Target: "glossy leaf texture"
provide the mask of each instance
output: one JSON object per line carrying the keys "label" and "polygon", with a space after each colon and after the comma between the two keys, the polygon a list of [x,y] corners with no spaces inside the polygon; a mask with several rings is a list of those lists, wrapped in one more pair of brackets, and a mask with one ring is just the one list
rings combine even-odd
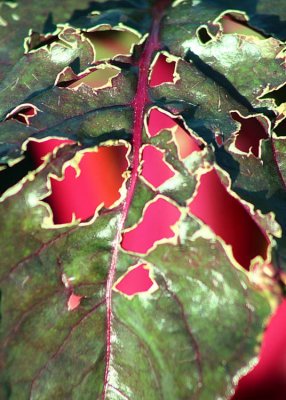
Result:
{"label": "glossy leaf texture", "polygon": [[[285,40],[267,15],[265,1],[258,1],[256,9],[244,1],[238,6],[221,1],[131,1],[55,2],[51,0],[42,5],[32,0],[27,4],[10,1],[0,2],[2,40],[0,98],[0,175],[1,265],[0,398],[4,400],[83,399],[198,400],[231,399],[240,378],[257,364],[264,328],[284,297],[286,279],[285,227],[285,106]],[[279,20],[282,25],[285,18],[285,5],[278,0]],[[239,400],[240,387],[234,400]]]}

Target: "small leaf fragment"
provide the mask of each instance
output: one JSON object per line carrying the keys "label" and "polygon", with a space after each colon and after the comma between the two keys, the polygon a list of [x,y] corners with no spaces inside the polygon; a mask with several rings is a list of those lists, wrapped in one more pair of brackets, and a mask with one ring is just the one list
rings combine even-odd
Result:
{"label": "small leaf fragment", "polygon": [[69,297],[67,305],[68,309],[68,311],[72,311],[78,308],[80,304],[82,297],[82,296],[75,295],[73,292]]}

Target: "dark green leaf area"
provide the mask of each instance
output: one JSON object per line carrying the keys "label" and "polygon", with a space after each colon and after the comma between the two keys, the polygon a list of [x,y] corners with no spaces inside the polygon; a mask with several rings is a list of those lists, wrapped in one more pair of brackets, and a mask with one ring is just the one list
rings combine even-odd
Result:
{"label": "dark green leaf area", "polygon": [[[248,372],[255,363],[265,325],[280,297],[278,286],[283,284],[279,274],[271,281],[275,290],[263,291],[263,278],[254,282],[253,270],[246,271],[235,262],[230,248],[207,224],[191,215],[189,204],[198,193],[201,175],[215,168],[223,186],[224,200],[233,197],[248,211],[253,209],[252,218],[270,238],[273,268],[286,270],[284,236],[278,240],[273,235],[279,236],[279,222],[285,232],[285,187],[286,177],[285,140],[281,128],[277,138],[274,133],[284,113],[282,97],[276,104],[267,93],[280,87],[285,81],[283,44],[274,34],[264,0],[256,2],[256,8],[248,2],[204,1],[93,1],[31,2],[0,2],[0,116],[0,178],[7,177],[0,202],[1,246],[0,400],[199,400],[228,399],[233,393],[239,377]],[[118,200],[110,207],[100,204],[95,215],[59,225],[54,223],[52,209],[45,201],[52,193],[51,181],[64,179],[66,169],[72,166],[79,176],[85,173],[78,168],[84,152],[98,153],[105,148],[119,145],[128,147]],[[270,128],[256,153],[239,152],[234,143],[239,127],[233,111],[247,118],[260,113]],[[258,30],[265,28],[266,39],[235,33],[225,33],[214,21],[230,6],[249,13],[251,26]],[[168,225],[169,217],[163,206],[156,212],[138,240],[141,244],[157,236],[145,252],[123,247],[125,235],[147,221],[147,211],[159,198],[179,217]],[[28,163],[27,141],[32,138],[40,141],[51,138],[70,139],[74,142],[52,153],[37,167]],[[170,54],[170,61],[175,67],[173,79],[153,86],[150,79],[155,58],[161,50]],[[139,265],[144,266],[152,287],[128,295],[116,287]],[[143,172],[148,162],[143,153],[148,146],[158,153],[157,165],[153,169],[154,177],[161,167],[172,175],[157,187]],[[95,44],[98,37],[115,47],[123,45],[112,42],[117,32],[127,31],[139,39],[128,54]],[[101,171],[92,171],[85,184],[96,188],[108,181],[109,173],[118,167],[112,153]],[[152,109],[159,110],[169,125],[152,134],[149,120]],[[75,185],[74,191],[58,195],[59,203],[66,206],[74,201],[83,188]],[[119,72],[109,79],[108,74],[98,81],[91,74],[102,70]],[[203,43],[197,31],[203,25],[207,40]],[[277,0],[277,6],[283,23],[285,7]],[[214,216],[216,224],[226,223],[223,214]],[[227,225],[234,231],[236,227],[230,217]],[[212,193],[212,202],[221,201]]]}
{"label": "dark green leaf area", "polygon": [[[148,385],[150,398],[155,400],[159,393],[162,398],[167,399],[195,396],[204,399],[211,398],[218,394],[224,398],[230,394],[234,376],[239,370],[241,364],[250,360],[247,354],[255,342],[254,338],[259,332],[259,319],[266,316],[269,311],[267,304],[262,301],[261,295],[252,290],[242,272],[233,269],[218,241],[209,241],[201,238],[191,239],[192,235],[198,228],[194,221],[188,218],[184,221],[187,237],[180,237],[180,245],[174,246],[167,244],[159,245],[145,260],[154,266],[155,279],[160,288],[148,299],[137,297],[129,300],[117,294],[114,297],[115,316],[114,334],[118,334],[122,341],[114,341],[114,364],[115,376],[122,371],[121,362],[124,366],[133,365],[137,370],[137,378],[140,382],[144,381],[147,358],[149,364]],[[133,349],[132,345],[126,349],[121,346],[124,337],[133,344],[138,342],[136,362],[133,354],[129,349]],[[135,383],[132,376],[123,373],[121,387],[132,387]],[[118,271],[124,270],[131,261],[122,255]],[[189,370],[194,371],[190,377]],[[142,384],[142,394],[145,388]]]}

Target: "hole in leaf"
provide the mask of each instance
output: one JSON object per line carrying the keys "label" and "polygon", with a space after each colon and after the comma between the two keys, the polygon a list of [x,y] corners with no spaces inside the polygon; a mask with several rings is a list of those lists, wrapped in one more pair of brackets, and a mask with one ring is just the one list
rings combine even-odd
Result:
{"label": "hole in leaf", "polygon": [[32,31],[29,36],[25,39],[24,45],[26,52],[29,52],[33,50],[36,50],[42,47],[47,46],[49,50],[51,44],[57,42],[65,43],[60,40],[58,32],[55,34],[51,33],[43,34],[33,31]]}
{"label": "hole in leaf", "polygon": [[112,86],[112,79],[119,75],[121,69],[108,65],[104,64],[95,68],[91,68],[85,72],[76,76],[70,68],[65,68],[63,72],[58,76],[56,83],[57,87],[63,87],[71,89],[76,89],[82,85],[85,85],[93,89],[101,89],[105,87]]}
{"label": "hole in leaf", "polygon": [[208,32],[207,28],[203,26],[197,30],[197,35],[202,44],[205,44],[211,41],[212,39],[212,38]]}
{"label": "hole in leaf", "polygon": [[152,279],[151,275],[151,271],[149,266],[145,264],[141,264],[134,267],[129,268],[126,274],[119,278],[115,284],[114,289],[128,296],[133,297],[133,296],[141,293],[152,292],[156,290],[157,286],[156,282]]}
{"label": "hole in leaf", "polygon": [[175,119],[156,108],[152,108],[149,115],[148,126],[148,130],[151,137],[157,136],[159,134],[164,130],[168,130],[172,131],[173,139],[176,145],[180,159],[184,159],[191,155],[192,153],[197,151],[201,151],[203,147],[196,139],[191,136],[189,132],[178,123],[179,119]]}
{"label": "hole in leaf", "polygon": [[161,53],[157,58],[154,65],[152,67],[150,74],[150,79],[149,81],[150,87],[154,87],[167,83],[175,83],[175,78],[176,62],[169,59],[166,55]]}
{"label": "hole in leaf", "polygon": [[29,155],[32,160],[33,160],[34,168],[36,168],[44,163],[46,157],[51,153],[60,147],[64,145],[71,144],[75,144],[74,140],[66,139],[53,138],[51,139],[37,140],[33,138],[30,138],[27,143],[26,147],[26,151]]}
{"label": "hole in leaf", "polygon": [[223,33],[226,34],[238,34],[242,35],[255,37],[261,40],[265,40],[265,36],[262,33],[255,29],[249,26],[245,17],[242,13],[240,16],[237,12],[235,15],[230,14],[226,14],[220,19],[217,21],[222,25]]}
{"label": "hole in leaf", "polygon": [[215,140],[218,146],[221,147],[223,145],[224,141],[223,136],[222,134],[217,134],[216,132],[215,136]]}
{"label": "hole in leaf", "polygon": [[124,192],[124,185],[125,179],[124,174],[128,168],[127,154],[129,149],[124,145],[112,146],[101,146],[97,150],[82,152],[82,157],[75,169],[72,165],[68,165],[64,171],[63,178],[50,177],[51,189],[51,195],[44,199],[49,204],[53,213],[53,222],[56,224],[62,224],[71,223],[74,219],[85,221],[94,216],[95,212],[102,206],[108,209],[116,206],[121,199]]}
{"label": "hole in leaf", "polygon": [[286,118],[283,118],[277,125],[274,129],[274,131],[277,135],[278,136],[286,136]]}
{"label": "hole in leaf", "polygon": [[260,157],[260,148],[261,140],[269,137],[267,129],[267,125],[266,120],[262,117],[245,117],[241,116],[238,112],[231,112],[231,117],[242,125],[237,133],[236,132],[234,144],[237,149],[248,154],[250,152],[256,157]]}
{"label": "hole in leaf", "polygon": [[169,179],[173,177],[175,174],[174,172],[164,159],[164,151],[161,150],[151,145],[147,145],[143,147],[142,157],[143,163],[141,176],[149,183],[150,183],[153,188],[157,188]]}
{"label": "hole in leaf", "polygon": [[272,90],[265,94],[259,97],[261,99],[269,99],[267,98],[274,99],[274,100],[277,106],[279,106],[284,103],[286,103],[286,83],[280,87],[280,88]]}
{"label": "hole in leaf", "polygon": [[34,170],[38,167],[43,163],[46,156],[61,146],[65,144],[71,144],[76,143],[71,140],[67,139],[50,139],[38,140],[31,137],[26,144],[26,149],[23,155],[24,157],[21,161],[10,167],[9,166],[0,172],[0,196],[8,189],[16,184],[30,172]]}
{"label": "hole in leaf", "polygon": [[34,169],[34,163],[32,159],[29,155],[28,153],[24,153],[25,158],[14,165],[10,167],[8,166],[4,169],[0,171],[0,197],[7,190],[11,187],[15,185],[31,171]]}
{"label": "hole in leaf", "polygon": [[201,149],[195,140],[194,140],[179,124],[173,134],[175,143],[176,144],[179,156],[182,159],[184,159],[191,155],[194,151],[195,152],[201,151]]}
{"label": "hole in leaf", "polygon": [[81,302],[82,296],[75,295],[73,292],[69,297],[67,304],[68,310],[68,311],[72,311],[78,308]]}
{"label": "hole in leaf", "polygon": [[156,108],[152,108],[149,115],[148,126],[148,130],[151,137],[157,136],[158,134],[164,130],[170,130],[175,127],[176,127],[176,123],[175,119]]}
{"label": "hole in leaf", "polygon": [[99,30],[92,32],[83,32],[84,36],[89,39],[95,51],[96,59],[97,61],[101,60],[105,60],[112,59],[117,56],[130,56],[133,50],[133,46],[139,43],[141,39],[141,35],[127,30],[123,31],[121,30],[112,29],[108,30]]}
{"label": "hole in leaf", "polygon": [[146,254],[157,244],[161,242],[169,242],[174,240],[176,236],[176,229],[175,225],[178,224],[182,214],[181,210],[176,205],[166,198],[158,195],[153,201],[148,204],[143,213],[142,219],[134,226],[124,231],[122,238],[121,246],[125,251],[141,254]]}
{"label": "hole in leaf", "polygon": [[232,400],[284,400],[286,391],[286,372],[285,368],[286,360],[286,338],[285,334],[286,318],[286,301],[284,300],[278,308],[274,315],[271,319],[265,332],[260,352],[258,364],[245,376],[239,381],[238,386]]}
{"label": "hole in leaf", "polygon": [[38,111],[39,111],[38,108],[31,104],[27,103],[18,106],[9,113],[7,115],[5,119],[7,120],[12,119],[18,120],[18,121],[27,125],[30,125],[30,119],[37,115]]}
{"label": "hole in leaf", "polygon": [[266,261],[268,249],[270,242],[266,234],[258,225],[251,216],[250,213],[239,200],[232,196],[221,181],[215,169],[201,175],[197,193],[188,205],[190,212],[210,227],[217,236],[221,237],[226,244],[232,247],[233,256],[238,263],[246,269],[249,269],[251,261],[256,257],[261,256]]}

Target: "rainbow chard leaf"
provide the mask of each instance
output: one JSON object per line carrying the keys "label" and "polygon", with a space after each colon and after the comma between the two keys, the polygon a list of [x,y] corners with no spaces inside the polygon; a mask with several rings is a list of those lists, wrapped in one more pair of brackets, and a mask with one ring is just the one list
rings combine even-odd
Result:
{"label": "rainbow chard leaf", "polygon": [[[0,398],[4,400],[84,399],[197,400],[230,399],[240,378],[256,363],[262,335],[267,321],[282,298],[285,280],[282,230],[286,228],[285,205],[286,160],[285,155],[285,45],[268,19],[261,18],[266,1],[258,2],[262,10],[257,13],[249,6],[228,10],[217,1],[162,0],[154,1],[83,1],[47,2],[43,5],[31,0],[28,5],[11,1],[0,2],[0,27],[2,34],[0,100],[0,183],[1,263]],[[285,17],[285,5],[276,1]]]}

